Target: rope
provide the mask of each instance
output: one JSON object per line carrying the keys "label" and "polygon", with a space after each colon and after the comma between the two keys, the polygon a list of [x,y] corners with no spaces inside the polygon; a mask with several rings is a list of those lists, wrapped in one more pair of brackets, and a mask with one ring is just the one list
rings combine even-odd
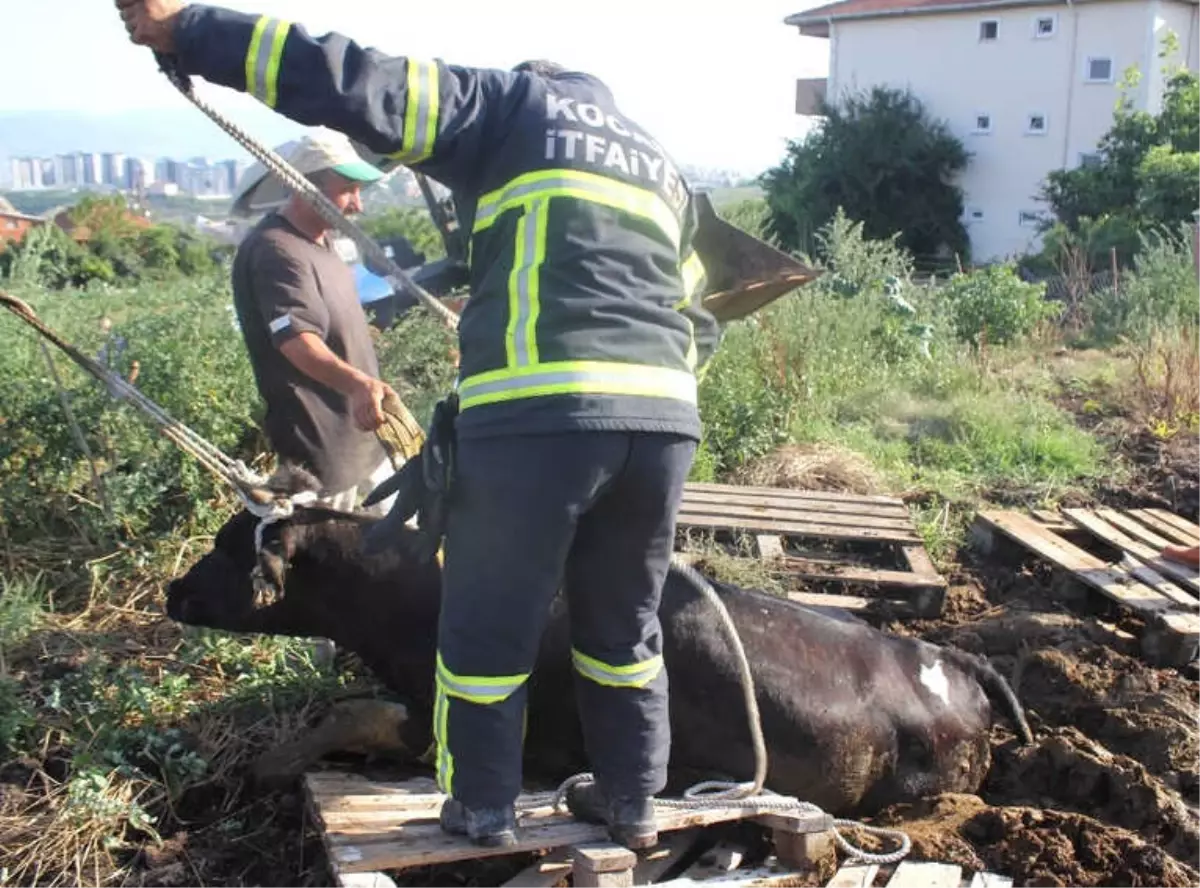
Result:
{"label": "rope", "polygon": [[31,326],[85,370],[105,384],[110,394],[118,400],[127,400],[140,409],[158,425],[165,436],[215,474],[230,484],[250,509],[261,517],[271,514],[281,506],[280,501],[264,491],[266,479],[239,460],[234,460],[182,423],[175,419],[112,369],[102,365],[65,340],[38,318],[30,306],[18,298],[0,290],[0,303]]}
{"label": "rope", "polygon": [[322,218],[351,238],[365,255],[379,264],[394,281],[411,293],[451,329],[457,329],[458,317],[454,312],[418,284],[370,237],[356,225],[307,179],[274,151],[260,144],[237,125],[195,94],[188,78],[179,72],[169,58],[156,54],[161,70],[186,99],[200,110],[258,160],[272,173],[312,205]]}
{"label": "rope", "polygon": [[[814,804],[793,797],[778,795],[764,789],[768,765],[766,748],[751,669],[737,629],[724,603],[710,584],[696,569],[673,554],[672,565],[691,581],[717,613],[736,657],[738,676],[747,713],[755,759],[755,777],[749,782],[703,781],[685,790],[681,799],[654,799],[654,806],[677,810],[692,810],[722,808],[740,808],[757,812],[772,810],[807,816],[821,816],[826,813]],[[835,843],[853,860],[882,865],[892,864],[904,858],[911,850],[911,839],[902,831],[870,826],[854,820],[833,818]],[[556,810],[563,810],[568,791],[575,786],[595,782],[592,773],[581,773],[568,778],[554,792],[537,794],[529,800],[535,806],[549,804]],[[899,843],[895,850],[884,853],[868,852],[850,842],[838,829],[856,829]]]}

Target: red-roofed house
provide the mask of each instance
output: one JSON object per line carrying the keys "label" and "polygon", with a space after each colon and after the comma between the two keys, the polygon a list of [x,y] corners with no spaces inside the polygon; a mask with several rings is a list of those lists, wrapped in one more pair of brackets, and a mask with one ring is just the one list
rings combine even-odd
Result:
{"label": "red-roofed house", "polygon": [[[1200,68],[1197,0],[844,0],[789,15],[785,20],[805,37],[830,40],[828,79],[797,83],[797,114],[815,114],[816,98],[834,100],[846,91],[881,85],[912,89],[933,115],[944,120],[974,155],[962,183],[974,258],[985,261],[1018,254],[1036,245],[1036,218],[1047,210],[1035,197],[1047,172],[1090,162],[1099,139],[1110,127],[1122,74],[1133,65],[1143,74],[1133,94],[1139,107],[1158,110],[1168,68],[1182,62],[1195,72]],[[1165,59],[1159,57],[1162,41],[1169,31],[1178,38],[1178,49]]]}
{"label": "red-roofed house", "polygon": [[0,196],[0,252],[4,249],[4,243],[19,243],[30,228],[43,224],[47,221],[41,217],[17,212],[10,203]]}

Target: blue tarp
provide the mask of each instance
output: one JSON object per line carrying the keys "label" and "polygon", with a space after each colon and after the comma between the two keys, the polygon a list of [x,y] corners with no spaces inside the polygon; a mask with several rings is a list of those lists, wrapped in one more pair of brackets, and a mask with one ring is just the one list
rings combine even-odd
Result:
{"label": "blue tarp", "polygon": [[360,300],[364,305],[390,297],[393,293],[392,285],[385,279],[371,272],[360,262],[356,262],[352,266]]}

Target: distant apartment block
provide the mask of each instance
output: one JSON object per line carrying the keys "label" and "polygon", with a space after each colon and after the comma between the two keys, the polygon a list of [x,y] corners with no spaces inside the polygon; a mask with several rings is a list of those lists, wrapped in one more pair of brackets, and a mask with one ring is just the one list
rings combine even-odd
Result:
{"label": "distant apartment block", "polygon": [[115,152],[96,153],[76,152],[48,158],[11,158],[9,172],[13,190],[62,189],[83,188],[125,191],[143,191],[152,189],[159,194],[187,194],[192,196],[218,198],[231,196],[245,165],[242,161],[232,159],[215,162],[199,157],[184,161],[162,157],[156,161]]}
{"label": "distant apartment block", "polygon": [[[1048,172],[1092,162],[1098,141],[1110,127],[1123,72],[1135,65],[1142,75],[1131,97],[1139,109],[1158,111],[1171,67],[1182,63],[1193,71],[1200,70],[1197,0],[844,0],[788,16],[785,20],[803,35],[831,41],[828,79],[799,81],[796,88],[796,112],[815,115],[820,98],[835,102],[846,93],[878,85],[911,90],[936,118],[944,119],[974,157],[961,180],[965,201],[965,219],[976,260],[999,260],[1037,247],[1037,226],[1047,208],[1035,199]],[[1168,31],[1178,38],[1178,50],[1162,59],[1159,50]]]}

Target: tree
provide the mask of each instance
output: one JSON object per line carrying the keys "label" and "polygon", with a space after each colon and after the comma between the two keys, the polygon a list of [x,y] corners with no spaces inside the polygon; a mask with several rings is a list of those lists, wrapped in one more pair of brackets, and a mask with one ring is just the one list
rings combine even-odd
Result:
{"label": "tree", "polygon": [[[1127,261],[1139,247],[1138,232],[1150,229],[1174,229],[1190,219],[1200,203],[1200,84],[1195,74],[1179,64],[1168,76],[1161,109],[1157,115],[1135,108],[1131,94],[1140,77],[1135,68],[1125,72],[1111,127],[1098,144],[1099,163],[1048,173],[1039,198],[1050,205],[1057,224],[1073,234],[1097,230],[1109,233],[1102,242],[1117,249],[1120,259]],[[1168,34],[1159,56],[1164,58],[1179,48],[1176,36]]]}
{"label": "tree", "polygon": [[839,207],[852,219],[863,223],[865,237],[884,240],[898,234],[898,244],[919,257],[967,255],[969,240],[961,219],[963,208],[962,194],[953,179],[966,168],[970,155],[944,122],[932,119],[921,102],[909,92],[877,87],[845,97],[839,105],[822,104],[823,123],[801,141],[791,141],[782,164],[764,173],[760,181],[766,192],[772,232],[785,247],[812,252],[814,233],[833,219]]}

